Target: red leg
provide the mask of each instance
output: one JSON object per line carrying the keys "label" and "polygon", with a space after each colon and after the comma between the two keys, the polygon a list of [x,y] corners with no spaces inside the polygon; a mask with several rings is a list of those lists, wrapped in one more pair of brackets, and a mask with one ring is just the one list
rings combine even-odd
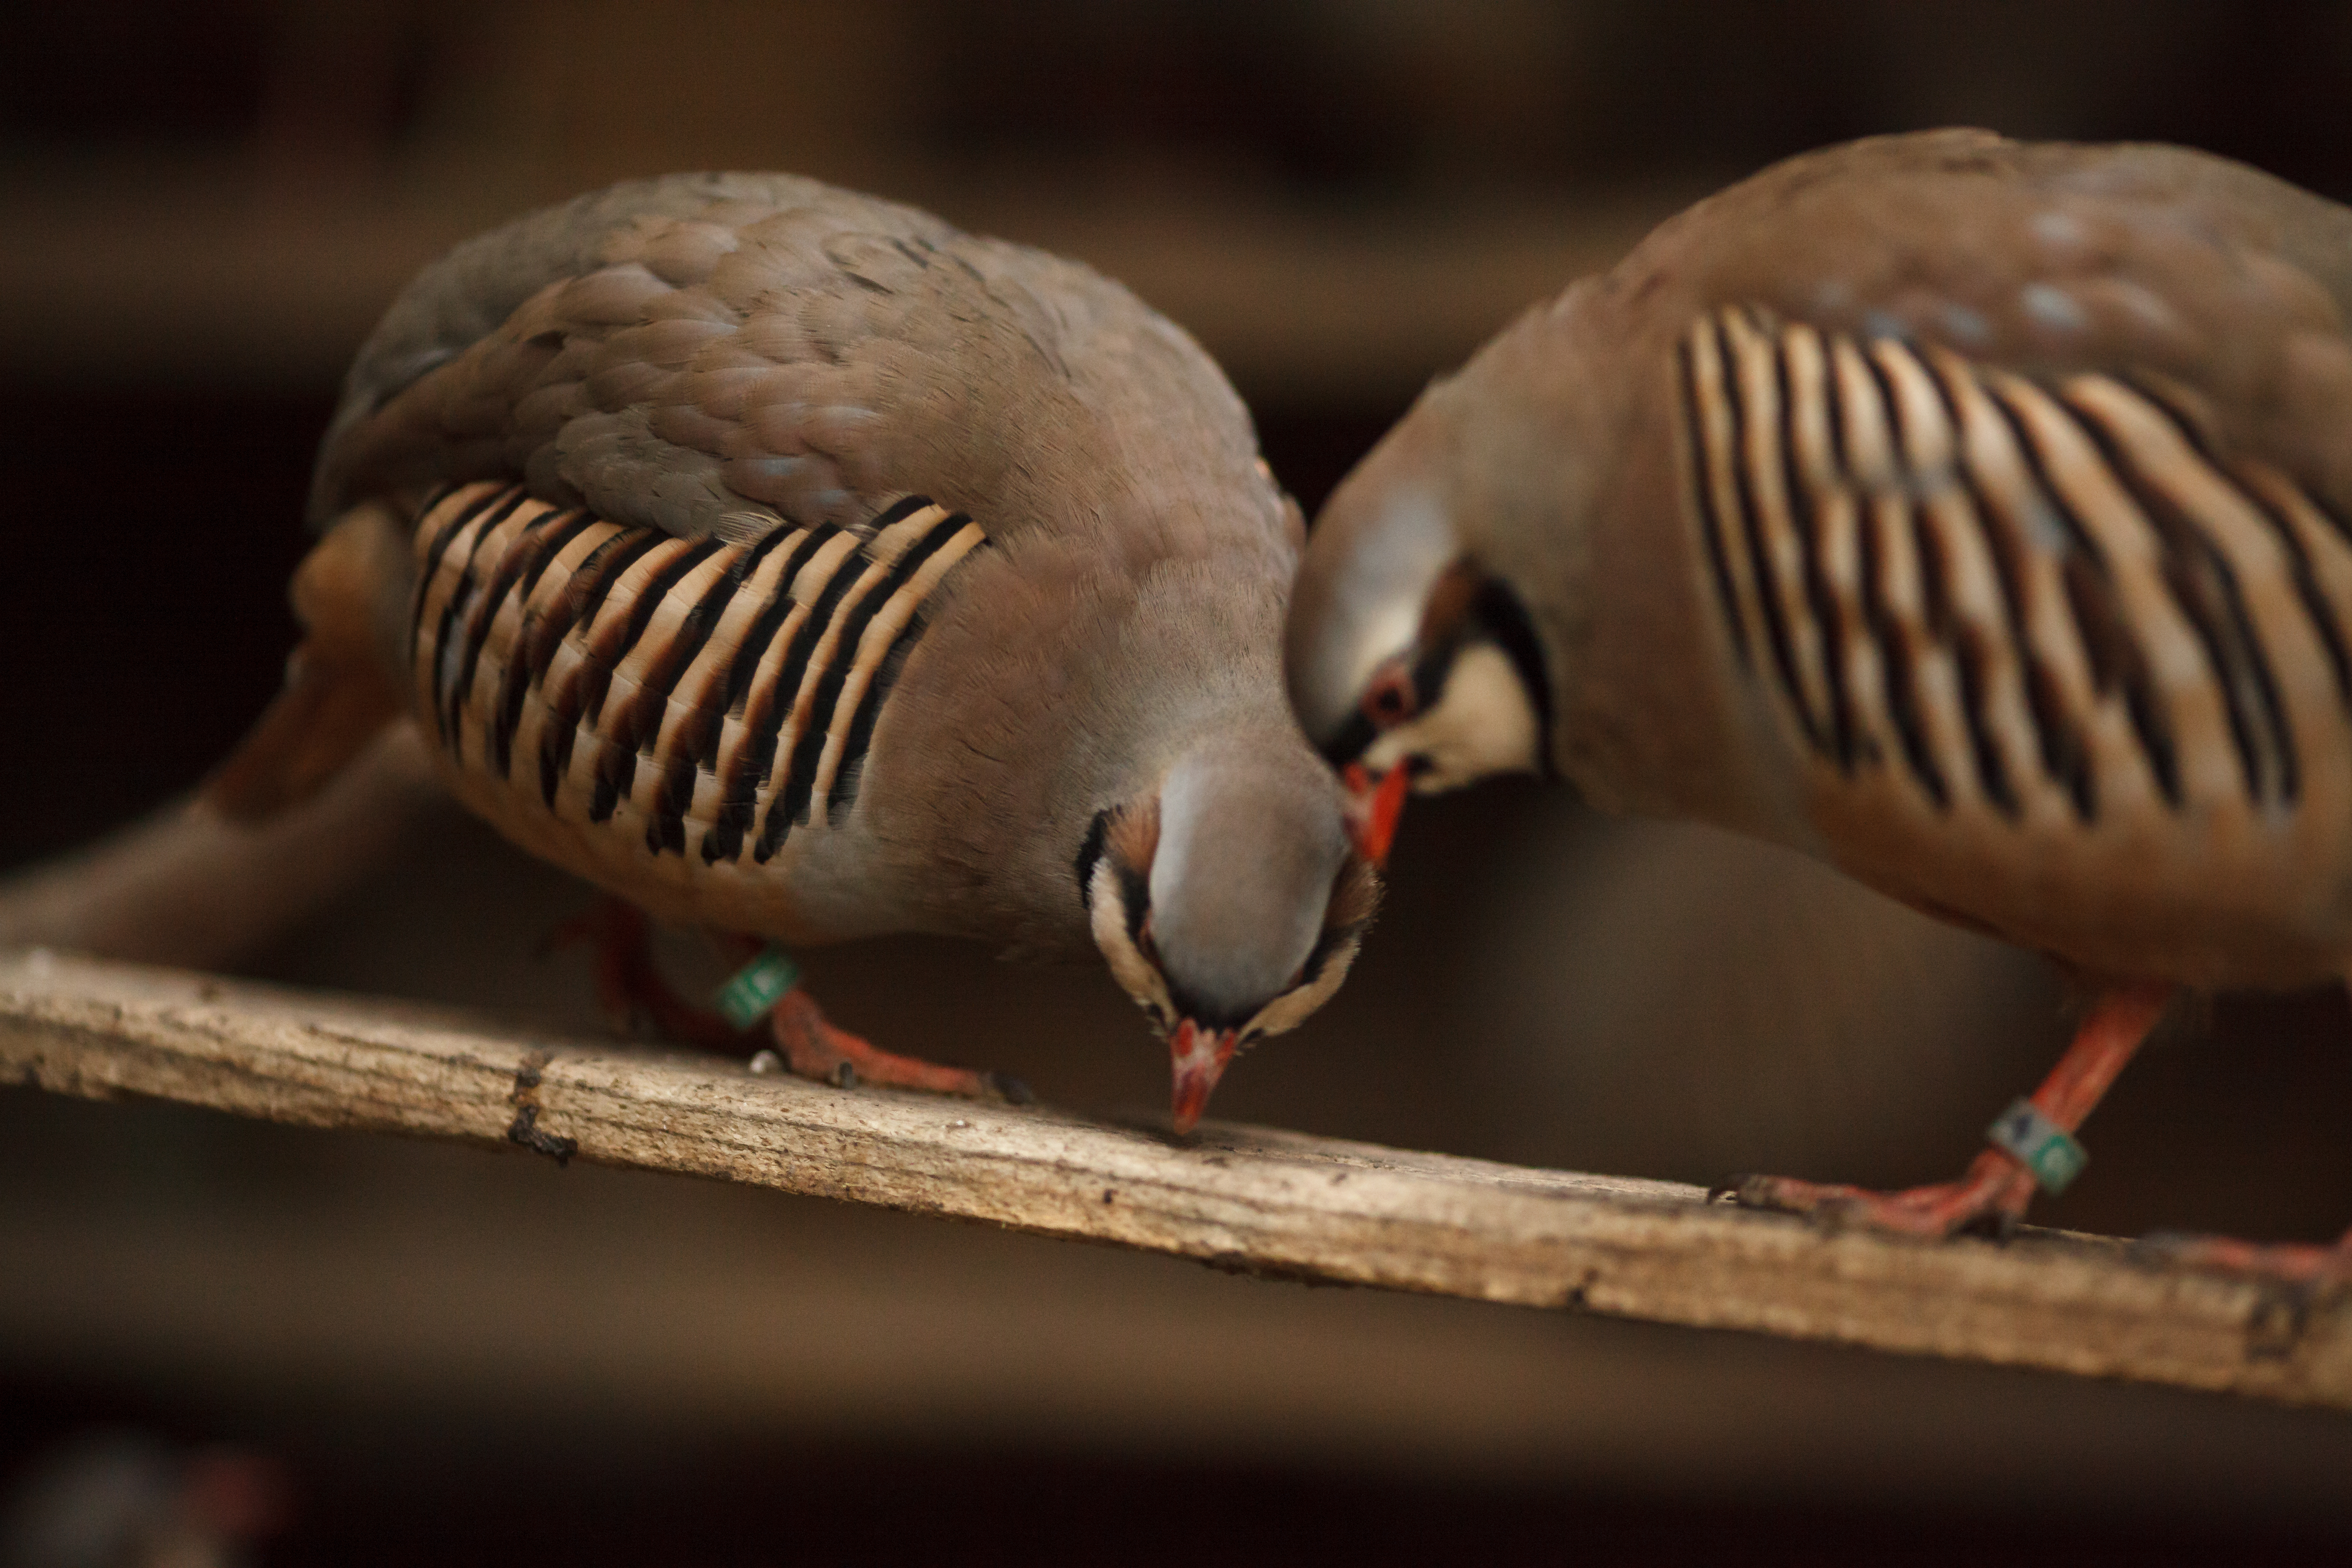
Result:
{"label": "red leg", "polygon": [[[747,1049],[758,1030],[736,1031],[722,1016],[684,1001],[672,990],[654,962],[646,918],[635,907],[615,898],[605,898],[593,910],[558,931],[557,940],[591,940],[595,945],[595,982],[601,1005],[618,1018],[645,1020],[668,1039],[738,1055]],[[767,1025],[792,1070],[803,1077],[846,1086],[863,1080],[935,1092],[1027,1103],[1032,1098],[1024,1084],[1006,1075],[945,1067],[885,1051],[831,1024],[805,988],[794,987],[777,1002]],[[749,939],[728,938],[751,956],[760,945]]]}
{"label": "red leg", "polygon": [[594,945],[594,983],[600,1005],[613,1017],[631,1024],[642,1019],[663,1037],[715,1050],[740,1053],[756,1036],[733,1029],[719,1015],[688,1003],[671,988],[655,963],[646,920],[637,908],[617,898],[604,897],[589,911],[557,930],[556,942],[587,941]]}
{"label": "red leg", "polygon": [[2352,1282],[2352,1230],[2333,1245],[2256,1243],[2219,1237],[2173,1237],[2144,1243],[2147,1253],[2170,1262],[2229,1274],[2255,1277],[2294,1285],[2315,1285]]}
{"label": "red leg", "polygon": [[2148,1239],[2141,1244],[2146,1254],[2163,1260],[2232,1275],[2255,1277],[2295,1287],[2310,1288],[2352,1283],[2352,1230],[2347,1230],[2332,1247],[2300,1244],[2262,1244],[2219,1237],[2175,1236]]}
{"label": "red leg", "polygon": [[[2019,1159],[2000,1148],[1980,1152],[1959,1181],[1886,1194],[1771,1176],[1741,1177],[1730,1187],[1739,1203],[1751,1206],[1832,1215],[1864,1227],[1925,1236],[1944,1236],[1986,1219],[2007,1225],[2021,1216],[2037,1187],[2035,1175]],[[2060,1061],[2033,1095],[2031,1102],[2043,1116],[2069,1135],[2077,1131],[2160,1019],[2172,993],[2168,986],[2136,985],[2112,989],[2100,996]]]}
{"label": "red leg", "polygon": [[795,988],[779,1000],[770,1017],[773,1037],[793,1071],[801,1076],[848,1087],[861,1080],[971,1098],[996,1098],[1026,1104],[1033,1099],[1025,1085],[1003,1074],[948,1067],[882,1050],[827,1021],[816,1002],[804,989]]}

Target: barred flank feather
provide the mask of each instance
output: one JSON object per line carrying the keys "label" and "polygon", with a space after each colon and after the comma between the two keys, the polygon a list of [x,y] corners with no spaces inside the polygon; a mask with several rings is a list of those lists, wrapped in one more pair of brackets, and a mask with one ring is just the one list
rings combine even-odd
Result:
{"label": "barred flank feather", "polygon": [[420,572],[411,618],[415,709],[454,764],[576,826],[636,834],[654,855],[694,853],[703,864],[772,858],[796,829],[837,824],[854,805],[866,750],[891,684],[925,627],[924,608],[960,561],[987,542],[977,523],[916,496],[877,516],[868,532],[784,526],[747,544],[622,527],[530,499],[520,487],[466,486],[436,500],[414,532]]}
{"label": "barred flank feather", "polygon": [[[2352,707],[2352,531],[2273,467],[2220,456],[2198,424],[2153,384],[2089,373],[2041,380],[1977,364],[1943,348],[1892,338],[1855,339],[1735,307],[1705,315],[1682,338],[1677,382],[1691,502],[1714,602],[1738,665],[1762,684],[1808,753],[1848,778],[1892,768],[1936,811],[1983,808],[2011,820],[2053,809],[2087,824],[2124,794],[2178,815],[2200,799],[2257,811],[2292,811],[2304,786],[2296,714],[2337,724]],[[2329,673],[2319,707],[2288,678],[2307,666]]]}

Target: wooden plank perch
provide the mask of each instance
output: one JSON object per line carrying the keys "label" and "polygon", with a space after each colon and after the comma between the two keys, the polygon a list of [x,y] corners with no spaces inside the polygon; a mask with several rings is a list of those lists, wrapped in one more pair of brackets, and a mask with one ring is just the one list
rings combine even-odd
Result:
{"label": "wooden plank perch", "polygon": [[2352,1304],[2341,1290],[2315,1299],[2135,1258],[2121,1241],[2030,1229],[2006,1244],[1969,1239],[1937,1244],[1826,1231],[1808,1222],[1709,1203],[1696,1187],[1516,1167],[1215,1123],[1192,1142],[1053,1111],[818,1086],[719,1058],[662,1054],[419,1006],[287,990],[33,951],[0,952],[0,1079],[92,1098],[152,1097],[280,1121],[516,1144],[553,1157],[674,1172],[1173,1254],[1235,1270],[1724,1328],[2352,1408]]}

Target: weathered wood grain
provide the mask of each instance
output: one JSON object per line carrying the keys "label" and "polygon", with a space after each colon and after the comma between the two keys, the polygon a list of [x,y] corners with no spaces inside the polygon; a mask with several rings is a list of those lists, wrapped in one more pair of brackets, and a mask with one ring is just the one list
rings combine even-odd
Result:
{"label": "weathered wood grain", "polygon": [[1711,1204],[1696,1187],[1508,1166],[1215,1123],[1192,1142],[1063,1114],[873,1089],[836,1090],[709,1057],[660,1054],[472,1016],[376,1000],[303,993],[37,952],[0,952],[0,1079],[97,1099],[147,1096],[286,1122],[515,1144],[552,1157],[680,1173],[1191,1257],[1220,1268],[1803,1338],[2352,1408],[2352,1306],[2341,1290],[2315,1299],[2136,1258],[2123,1242],[2032,1229],[2003,1246],[1971,1238],[1937,1244],[1827,1232],[1803,1221]]}

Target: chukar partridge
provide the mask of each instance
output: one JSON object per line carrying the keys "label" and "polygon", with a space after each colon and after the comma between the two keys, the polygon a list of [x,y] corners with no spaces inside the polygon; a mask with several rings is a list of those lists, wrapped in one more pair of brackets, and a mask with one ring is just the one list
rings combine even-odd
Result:
{"label": "chukar partridge", "polygon": [[2179,987],[2293,987],[2345,977],[2352,953],[2352,212],[2225,159],[2171,147],[2031,145],[1963,130],[1868,140],[1785,162],[1665,223],[1614,268],[1529,311],[1423,399],[1338,489],[1311,540],[1287,630],[1288,689],[1309,737],[1369,794],[1367,834],[1386,832],[1408,776],[1428,790],[1511,769],[1564,777],[1603,808],[1703,819],[1809,851],[1902,900],[2057,957],[2097,995],[2057,1072],[1994,1125],[1989,1148],[1961,1182],[1885,1196],[1750,1177],[1745,1198],[1929,1233],[2012,1215],[2082,1163],[2074,1133]]}
{"label": "chukar partridge", "polygon": [[[1377,876],[1348,846],[1340,795],[1283,704],[1277,646],[1302,521],[1257,457],[1248,415],[1215,366],[1181,330],[1082,265],[960,231],[921,212],[787,175],[719,174],[629,183],[527,217],[458,247],[409,285],[361,352],[322,447],[310,506],[322,535],[292,587],[306,633],[284,690],[214,784],[214,798],[249,817],[301,797],[387,723],[413,719],[450,790],[517,842],[661,919],[797,945],[907,931],[964,935],[1028,957],[1097,952],[1171,1046],[1176,1123],[1189,1129],[1235,1049],[1300,1022],[1339,985],[1377,898]],[[795,1070],[976,1094],[997,1080],[876,1050],[788,992],[772,1026]]]}

